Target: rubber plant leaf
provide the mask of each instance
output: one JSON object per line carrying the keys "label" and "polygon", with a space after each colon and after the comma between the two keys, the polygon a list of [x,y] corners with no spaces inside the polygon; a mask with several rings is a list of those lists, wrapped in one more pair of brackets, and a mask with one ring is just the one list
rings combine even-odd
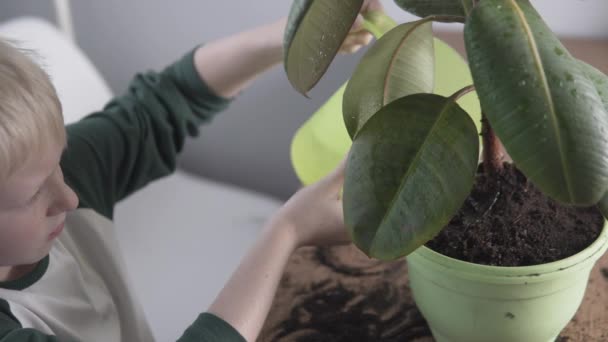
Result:
{"label": "rubber plant leaf", "polygon": [[466,12],[470,9],[472,2],[471,0],[395,0],[395,3],[404,10],[410,13],[421,17],[425,17],[431,15],[451,15],[464,17]]}
{"label": "rubber plant leaf", "polygon": [[284,37],[284,64],[288,79],[297,91],[305,95],[321,78],[331,63],[350,30],[363,4],[363,0],[294,0],[289,15]]}
{"label": "rubber plant leaf", "polygon": [[471,191],[476,171],[479,149],[479,141],[476,127],[469,115],[461,109],[452,97],[448,98],[433,94],[414,94],[393,101],[371,117],[356,136],[348,156],[343,195],[343,204],[345,223],[353,241],[362,251],[371,257],[386,260],[392,260],[408,254],[435,236],[449,221],[459,209]]}
{"label": "rubber plant leaf", "polygon": [[352,139],[370,117],[384,106],[398,98],[415,93],[429,93],[433,91],[434,75],[434,55],[432,25],[430,21],[421,20],[416,22],[406,23],[398,26],[383,35],[374,45],[370,47],[357,66],[346,88],[343,99],[343,109],[344,123]]}
{"label": "rubber plant leaf", "polygon": [[580,205],[595,205],[608,189],[608,116],[595,87],[582,70],[579,62],[567,51],[527,0],[483,0],[473,9],[465,26],[465,43],[471,71],[481,106],[491,125],[519,169],[547,195],[565,204]]}
{"label": "rubber plant leaf", "polygon": [[[604,107],[608,112],[608,77],[600,71],[592,66],[584,62],[579,61],[583,71],[588,78],[592,81],[595,86],[598,93],[604,105]],[[599,208],[605,218],[608,218],[608,192],[603,195],[603,196],[598,205]]]}

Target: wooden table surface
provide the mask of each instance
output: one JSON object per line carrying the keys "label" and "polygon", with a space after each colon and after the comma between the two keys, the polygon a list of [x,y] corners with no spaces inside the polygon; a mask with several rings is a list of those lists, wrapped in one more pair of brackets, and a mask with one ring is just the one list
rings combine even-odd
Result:
{"label": "wooden table surface", "polygon": [[[407,268],[404,260],[388,263],[370,260],[352,246],[325,248],[302,248],[291,257],[265,326],[258,342],[288,341],[301,342],[359,342],[402,341],[425,342],[434,341],[426,323],[414,304],[408,284]],[[575,317],[562,332],[558,342],[581,342],[608,341],[608,255],[604,255],[595,266],[592,272],[584,300]]]}

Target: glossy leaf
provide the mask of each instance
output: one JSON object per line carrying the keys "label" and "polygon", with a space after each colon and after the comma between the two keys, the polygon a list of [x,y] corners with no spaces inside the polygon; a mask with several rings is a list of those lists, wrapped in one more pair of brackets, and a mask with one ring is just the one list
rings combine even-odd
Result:
{"label": "glossy leaf", "polygon": [[525,0],[483,0],[473,9],[465,27],[465,41],[471,71],[482,108],[494,130],[519,169],[546,194],[563,203],[578,205],[595,205],[608,188],[608,140],[606,136],[608,116],[594,86],[583,73],[577,60],[572,57],[550,30],[529,2]]}
{"label": "glossy leaf", "polygon": [[476,128],[469,115],[456,104],[453,99],[431,94],[415,94],[394,101],[372,116],[357,135],[350,150],[345,177],[343,204],[346,225],[355,244],[369,256],[381,259],[394,259],[408,254],[437,234],[455,214],[471,191],[477,166],[479,145]]}
{"label": "glossy leaf", "polygon": [[[604,105],[604,107],[608,112],[608,77],[600,71],[588,64],[581,61],[579,61],[583,71],[588,78],[592,81]],[[603,197],[598,204],[600,210],[605,218],[608,218],[608,191]]]}
{"label": "glossy leaf", "polygon": [[597,206],[604,218],[608,219],[608,195],[604,195],[602,199],[598,202]]}
{"label": "glossy leaf", "polygon": [[411,94],[432,92],[434,77],[434,58],[433,39],[431,22],[421,20],[416,22],[402,24],[389,31],[369,49],[356,68],[349,82],[344,95],[343,108],[344,122],[349,134],[352,138],[370,117],[385,105],[398,98]]}
{"label": "glossy leaf", "polygon": [[603,104],[605,109],[608,109],[608,77],[600,71],[592,66],[584,62],[579,60],[579,64],[583,72],[589,79],[593,84]]}
{"label": "glossy leaf", "polygon": [[295,0],[292,5],[284,37],[284,63],[288,79],[297,91],[305,95],[319,80],[323,75],[336,55],[354,22],[363,4],[363,0]]}
{"label": "glossy leaf", "polygon": [[395,3],[404,10],[415,15],[422,17],[433,15],[451,15],[464,17],[466,12],[465,8],[467,9],[471,8],[472,0],[395,0]]}

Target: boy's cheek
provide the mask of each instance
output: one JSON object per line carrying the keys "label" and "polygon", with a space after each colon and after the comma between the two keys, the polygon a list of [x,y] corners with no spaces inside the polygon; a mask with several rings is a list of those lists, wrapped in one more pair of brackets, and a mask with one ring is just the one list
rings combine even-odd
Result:
{"label": "boy's cheek", "polygon": [[8,257],[5,253],[27,255],[39,249],[46,249],[46,238],[49,234],[48,223],[38,215],[32,215],[30,211],[30,215],[18,215],[18,217],[6,217],[6,215],[0,215],[0,256]]}

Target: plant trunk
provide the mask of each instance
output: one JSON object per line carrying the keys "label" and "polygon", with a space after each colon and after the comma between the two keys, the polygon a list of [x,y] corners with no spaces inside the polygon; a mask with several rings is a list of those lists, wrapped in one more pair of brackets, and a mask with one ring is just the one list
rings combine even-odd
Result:
{"label": "plant trunk", "polygon": [[482,129],[483,153],[483,161],[484,171],[488,174],[492,175],[493,174],[501,173],[503,169],[503,162],[505,159],[506,152],[502,144],[491,127],[485,115],[482,112]]}

